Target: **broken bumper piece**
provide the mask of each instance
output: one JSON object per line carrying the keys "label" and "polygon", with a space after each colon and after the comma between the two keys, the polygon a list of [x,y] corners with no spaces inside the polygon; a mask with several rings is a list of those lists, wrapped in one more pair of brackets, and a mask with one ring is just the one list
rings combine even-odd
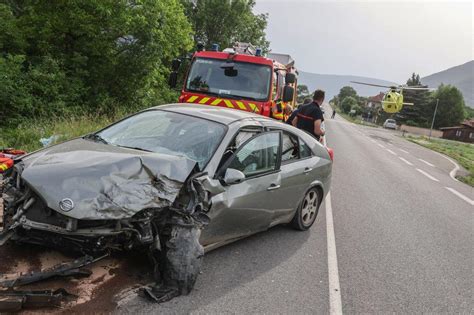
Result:
{"label": "broken bumper piece", "polygon": [[0,290],[0,312],[15,312],[27,308],[58,307],[66,299],[76,297],[62,288],[55,290],[16,290],[13,288],[42,281],[55,277],[80,276],[91,276],[91,271],[83,268],[108,256],[104,255],[97,258],[89,256],[85,256],[68,263],[63,263],[55,266],[49,269],[20,276],[15,279],[0,281],[0,287],[8,288],[5,290]]}
{"label": "broken bumper piece", "polygon": [[55,266],[49,269],[24,275],[22,275],[16,279],[0,281],[0,287],[11,288],[34,283],[56,277],[79,276],[91,276],[91,271],[83,268],[88,265],[92,264],[108,256],[109,255],[103,255],[103,256],[96,258],[89,256],[85,256],[81,258],[77,259],[72,262],[68,263],[63,263]]}
{"label": "broken bumper piece", "polygon": [[63,301],[67,299],[75,297],[75,296],[69,293],[64,289],[53,290],[17,290],[10,289],[6,290],[0,290],[0,312],[16,312],[28,308],[59,307]]}

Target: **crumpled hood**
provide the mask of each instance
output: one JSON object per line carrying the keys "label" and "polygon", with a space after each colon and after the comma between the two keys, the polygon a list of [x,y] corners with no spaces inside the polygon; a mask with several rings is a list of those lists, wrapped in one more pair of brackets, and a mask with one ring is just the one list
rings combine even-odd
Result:
{"label": "crumpled hood", "polygon": [[[162,208],[171,205],[175,200],[183,184],[196,167],[196,162],[186,158],[162,154],[137,151],[94,142],[82,139],[77,139],[28,155],[23,159],[24,167],[22,178],[33,190],[43,198],[48,207],[70,217],[78,219],[120,219],[129,218],[141,210],[149,208]],[[71,199],[74,205],[70,211],[61,210],[60,202],[66,199]]]}

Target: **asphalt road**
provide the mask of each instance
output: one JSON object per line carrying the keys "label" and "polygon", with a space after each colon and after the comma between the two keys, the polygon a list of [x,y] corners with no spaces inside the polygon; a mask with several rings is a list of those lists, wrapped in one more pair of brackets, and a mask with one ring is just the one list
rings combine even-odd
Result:
{"label": "asphalt road", "polygon": [[303,313],[322,314],[330,312],[357,313],[474,313],[473,292],[473,265],[474,189],[454,180],[449,174],[455,166],[446,158],[403,139],[390,131],[359,126],[337,118],[326,122],[328,145],[335,150],[335,159],[330,203],[326,200],[312,229],[306,232],[297,232],[285,227],[278,227],[206,254],[203,270],[192,293],[160,305],[152,304],[137,296],[121,301],[117,312],[199,313]]}

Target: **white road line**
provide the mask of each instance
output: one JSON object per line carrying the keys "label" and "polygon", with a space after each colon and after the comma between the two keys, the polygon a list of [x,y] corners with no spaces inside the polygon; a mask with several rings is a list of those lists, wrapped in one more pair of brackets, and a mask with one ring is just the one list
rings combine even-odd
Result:
{"label": "white road line", "polygon": [[381,145],[383,144],[377,143],[378,146],[382,148],[385,148],[385,146]]}
{"label": "white road line", "polygon": [[409,152],[403,149],[399,149],[400,151],[405,153],[408,154],[409,154]]}
{"label": "white road line", "polygon": [[456,176],[457,171],[460,169],[460,166],[454,161],[448,157],[438,152],[432,151],[436,154],[446,159],[451,162],[454,166],[450,173],[450,176],[453,180],[458,181],[455,176]]}
{"label": "white road line", "polygon": [[386,149],[387,151],[393,155],[397,156],[397,154],[393,151],[389,149]]}
{"label": "white road line", "polygon": [[420,158],[418,158],[418,160],[426,164],[427,165],[432,166],[430,167],[434,167],[436,166],[431,163],[424,160]]}
{"label": "white road line", "polygon": [[448,190],[454,194],[468,203],[474,206],[474,201],[467,197],[461,193],[454,189],[449,187],[444,187]]}
{"label": "white road line", "polygon": [[[339,278],[338,267],[335,238],[333,218],[332,210],[331,197],[330,191],[328,193],[325,200],[326,206],[326,223],[327,239],[328,261],[328,271],[330,307],[330,314],[335,315],[342,315],[342,309],[341,292]],[[323,137],[323,143],[325,147],[327,143],[326,137]]]}
{"label": "white road line", "polygon": [[413,166],[413,164],[407,160],[402,157],[399,157],[400,161],[401,160],[408,165]]}
{"label": "white road line", "polygon": [[434,181],[439,182],[439,180],[429,174],[422,170],[417,168],[416,170],[430,179]]}
{"label": "white road line", "polygon": [[339,280],[338,266],[336,248],[334,228],[332,209],[330,191],[326,197],[325,201],[326,205],[326,219],[328,262],[329,293],[330,302],[329,305],[330,308],[329,311],[330,314],[342,314],[342,309],[341,292]]}

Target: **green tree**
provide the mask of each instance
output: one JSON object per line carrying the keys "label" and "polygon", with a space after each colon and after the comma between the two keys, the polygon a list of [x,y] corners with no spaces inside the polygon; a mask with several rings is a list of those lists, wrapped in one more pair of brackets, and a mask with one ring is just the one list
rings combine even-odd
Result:
{"label": "green tree", "polygon": [[429,104],[429,112],[433,115],[435,108],[436,104],[436,100],[439,99],[439,103],[434,126],[435,128],[446,127],[454,126],[460,124],[465,118],[465,113],[464,109],[465,105],[463,97],[461,92],[455,87],[451,85],[440,85],[433,95]]}
{"label": "green tree", "polygon": [[302,84],[297,86],[297,102],[299,103],[303,103],[305,98],[310,98],[310,93],[308,87],[305,85]]}
{"label": "green tree", "polygon": [[466,106],[465,107],[465,111],[466,115],[465,115],[467,119],[469,119],[474,118],[474,108],[473,108]]}
{"label": "green tree", "polygon": [[252,11],[255,4],[255,0],[181,0],[186,9],[186,13],[193,25],[195,31],[194,40],[197,42],[201,42],[209,49],[213,43],[219,44],[220,48],[232,47],[235,42],[248,42],[267,51],[270,43],[265,39],[265,31],[267,24],[268,14],[254,14]]}
{"label": "green tree", "polygon": [[362,114],[363,110],[361,106],[357,104],[358,105],[355,105],[351,107],[351,112],[352,110],[355,111],[355,115],[359,115]]}
{"label": "green tree", "polygon": [[357,100],[357,93],[354,88],[353,88],[349,86],[344,86],[344,87],[340,89],[340,91],[338,95],[338,99],[341,101],[342,101],[347,97],[352,97]]}
{"label": "green tree", "polygon": [[422,83],[419,74],[413,73],[412,72],[412,76],[408,79],[406,84],[409,86],[422,86]]}
{"label": "green tree", "polygon": [[348,96],[344,98],[340,104],[341,109],[344,113],[348,113],[353,107],[357,106],[357,99],[351,96]]}
{"label": "green tree", "polygon": [[[0,25],[2,29],[0,37],[0,63],[2,70],[13,74],[7,78],[3,77],[0,86],[0,107],[12,107],[11,111],[0,111],[0,120],[12,123],[20,118],[59,115],[68,111],[82,111],[98,113],[111,113],[121,106],[131,110],[174,99],[175,95],[166,87],[166,79],[171,59],[192,48],[192,30],[179,0],[139,0],[135,1],[117,0],[36,1],[32,0],[14,1],[0,0]],[[10,86],[15,86],[20,92],[12,91]]]}
{"label": "green tree", "polygon": [[10,54],[23,53],[26,46],[26,43],[22,33],[19,29],[17,24],[17,20],[14,15],[10,7],[5,4],[0,2],[0,51],[4,54]]}

